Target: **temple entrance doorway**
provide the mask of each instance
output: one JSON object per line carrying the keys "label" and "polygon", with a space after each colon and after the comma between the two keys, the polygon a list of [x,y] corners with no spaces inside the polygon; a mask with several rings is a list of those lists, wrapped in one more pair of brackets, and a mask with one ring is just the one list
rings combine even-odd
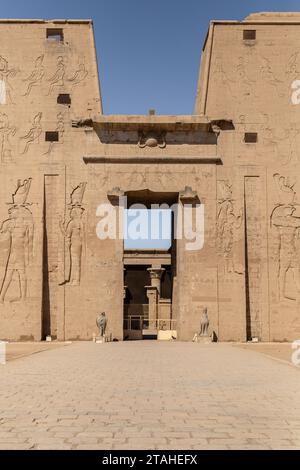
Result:
{"label": "temple entrance doorway", "polygon": [[123,311],[124,329],[124,340],[159,339],[169,339],[176,338],[176,320],[173,315],[172,304],[174,280],[176,276],[176,246],[173,234],[174,219],[171,207],[178,199],[178,193],[154,193],[148,190],[127,193],[127,207],[125,211],[126,224],[124,246],[124,307]]}

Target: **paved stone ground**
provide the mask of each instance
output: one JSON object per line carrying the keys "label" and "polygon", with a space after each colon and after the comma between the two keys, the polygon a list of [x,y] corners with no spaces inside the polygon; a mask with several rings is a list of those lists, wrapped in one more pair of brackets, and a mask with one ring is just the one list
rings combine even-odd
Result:
{"label": "paved stone ground", "polygon": [[34,354],[42,352],[49,349],[49,350],[68,345],[68,343],[60,342],[22,342],[16,343],[6,343],[6,360],[9,361]]}
{"label": "paved stone ground", "polygon": [[262,353],[268,356],[279,359],[284,361],[291,362],[291,355],[294,351],[292,348],[291,343],[254,343],[248,342],[246,343],[234,343],[233,345],[236,347],[240,347],[246,349],[250,351]]}
{"label": "paved stone ground", "polygon": [[145,341],[103,344],[85,343],[74,343],[67,347],[50,350],[13,361],[4,366],[0,366],[0,449],[254,449],[300,449],[300,369],[253,352],[223,344],[202,345],[195,343]]}

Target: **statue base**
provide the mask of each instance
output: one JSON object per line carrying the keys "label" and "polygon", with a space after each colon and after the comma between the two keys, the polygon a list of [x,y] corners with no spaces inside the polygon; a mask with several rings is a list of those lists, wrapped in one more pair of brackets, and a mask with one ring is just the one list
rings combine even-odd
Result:
{"label": "statue base", "polygon": [[103,336],[96,336],[95,341],[95,343],[100,344],[105,343],[106,341],[105,336],[101,337]]}
{"label": "statue base", "polygon": [[209,344],[213,342],[213,340],[211,336],[201,336],[197,334],[196,333],[193,339],[193,342],[195,342],[203,344]]}

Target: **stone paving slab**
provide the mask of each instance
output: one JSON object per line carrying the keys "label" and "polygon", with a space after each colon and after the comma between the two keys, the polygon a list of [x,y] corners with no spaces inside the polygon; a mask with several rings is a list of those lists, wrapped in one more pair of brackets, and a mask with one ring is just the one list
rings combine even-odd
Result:
{"label": "stone paving slab", "polygon": [[300,448],[300,369],[228,344],[214,344],[204,345],[196,343],[142,341],[99,344],[88,342],[73,343],[66,348],[55,348],[10,362],[0,368],[0,449],[235,449],[281,449]]}
{"label": "stone paving slab", "polygon": [[66,346],[71,343],[67,342],[10,342],[6,344],[6,360],[9,361],[30,355],[45,351],[50,350],[61,347]]}
{"label": "stone paving slab", "polygon": [[291,356],[293,352],[292,346],[290,342],[284,343],[253,343],[247,342],[249,343],[235,343],[234,346],[242,348],[247,350],[264,354],[271,357],[285,361],[291,363]]}

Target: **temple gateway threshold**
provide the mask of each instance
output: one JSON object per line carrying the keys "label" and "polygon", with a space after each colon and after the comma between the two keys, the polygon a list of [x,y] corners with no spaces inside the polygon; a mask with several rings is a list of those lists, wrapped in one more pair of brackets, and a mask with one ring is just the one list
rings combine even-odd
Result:
{"label": "temple gateway threshold", "polygon": [[[159,116],[155,115],[105,116],[102,112],[92,22],[85,20],[52,21],[36,20],[0,20],[0,202],[0,339],[5,340],[40,340],[49,337],[60,340],[89,340],[98,334],[96,319],[101,312],[106,312],[105,336],[112,340],[152,338],[187,340],[212,337],[221,341],[290,341],[300,337],[300,244],[299,173],[300,128],[297,81],[300,77],[299,41],[300,37],[300,13],[257,13],[240,21],[211,21],[203,49],[194,115]],[[121,236],[99,237],[97,231],[104,206],[115,215],[118,225],[122,219],[122,212],[136,204],[174,206],[169,248],[127,249]],[[179,214],[189,214],[194,222],[201,211],[203,219],[202,230],[203,242],[191,248],[184,237],[178,237]]]}

